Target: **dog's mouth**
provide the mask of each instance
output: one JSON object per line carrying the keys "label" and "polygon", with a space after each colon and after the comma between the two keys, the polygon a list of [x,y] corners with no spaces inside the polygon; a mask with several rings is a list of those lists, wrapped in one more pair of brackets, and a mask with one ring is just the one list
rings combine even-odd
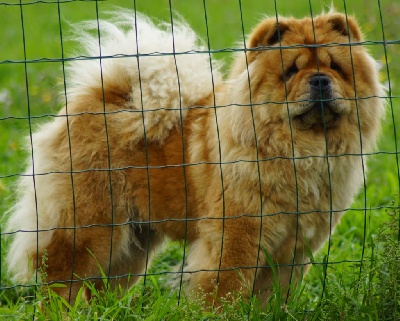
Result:
{"label": "dog's mouth", "polygon": [[337,126],[338,123],[342,114],[338,107],[329,102],[321,102],[323,101],[313,103],[303,109],[301,113],[294,116],[293,118],[293,122],[296,123],[297,127],[304,130],[310,129],[314,127],[329,128]]}

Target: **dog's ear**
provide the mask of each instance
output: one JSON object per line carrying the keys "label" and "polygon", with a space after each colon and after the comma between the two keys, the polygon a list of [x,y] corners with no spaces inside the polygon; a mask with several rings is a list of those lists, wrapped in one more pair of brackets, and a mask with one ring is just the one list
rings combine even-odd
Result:
{"label": "dog's ear", "polygon": [[283,21],[276,20],[275,18],[265,20],[259,24],[251,34],[248,47],[252,48],[264,46],[271,46],[280,42],[285,32],[289,27],[287,23]]}
{"label": "dog's ear", "polygon": [[[256,48],[261,47],[272,46],[280,43],[285,33],[289,28],[288,22],[278,20],[275,18],[270,18],[272,19],[267,19],[260,23],[254,30],[250,36],[248,44],[248,48]],[[256,56],[261,51],[249,51],[249,57],[250,61],[254,60]]]}
{"label": "dog's ear", "polygon": [[351,38],[349,39],[351,40],[359,42],[363,40],[363,36],[361,31],[356,21],[353,17],[338,13],[333,13],[335,14],[330,14],[328,21],[332,26],[333,30],[339,33],[344,36]]}

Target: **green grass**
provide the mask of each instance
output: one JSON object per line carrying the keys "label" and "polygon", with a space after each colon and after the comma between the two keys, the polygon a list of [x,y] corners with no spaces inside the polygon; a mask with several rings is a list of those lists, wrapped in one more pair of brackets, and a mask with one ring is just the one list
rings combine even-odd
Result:
{"label": "green grass", "polygon": [[[395,242],[382,240],[381,226],[387,226],[389,218],[385,210],[400,191],[398,154],[400,150],[400,62],[400,45],[390,44],[371,44],[369,48],[374,57],[382,64],[381,77],[383,82],[392,89],[378,154],[368,157],[369,172],[363,189],[331,239],[328,259],[328,245],[314,258],[315,264],[301,286],[295,289],[286,305],[282,305],[278,293],[265,309],[261,309],[255,300],[249,304],[237,298],[218,315],[211,311],[203,310],[201,297],[196,301],[181,299],[177,305],[178,292],[171,295],[164,284],[169,275],[149,277],[146,286],[138,285],[118,299],[115,292],[100,295],[89,305],[81,301],[68,312],[71,320],[105,319],[186,320],[211,319],[238,320],[243,318],[273,320],[318,320],[367,320],[384,319],[380,311],[392,309],[384,304],[399,296],[398,280],[390,278],[399,266],[392,266],[393,261],[384,261],[397,255]],[[22,21],[20,5],[0,5],[0,42],[2,46],[0,53],[0,213],[5,212],[12,202],[11,188],[16,176],[24,170],[22,143],[30,128],[50,118],[41,116],[56,113],[61,106],[58,94],[63,77],[60,62],[49,62],[42,58],[72,57],[74,45],[66,40],[69,28],[68,23],[101,17],[115,5],[133,9],[134,0],[114,0],[99,2],[75,1],[59,4],[39,3],[22,5]],[[245,35],[264,15],[275,15],[274,1],[242,1],[242,9],[235,0],[207,0],[205,8],[202,0],[172,0],[172,9],[184,17],[205,40],[208,30],[211,49],[215,50],[234,47],[236,43],[243,42],[242,17]],[[45,290],[37,291],[35,300],[26,296],[35,294],[32,290],[19,292],[15,289],[1,291],[0,315],[12,320],[31,319],[34,312],[38,319],[63,319],[66,303]],[[400,19],[400,4],[390,0],[375,1],[354,0],[345,2],[347,13],[356,15],[365,32],[367,40],[382,41],[381,12],[386,40],[399,40]],[[310,7],[315,16],[331,2],[298,0],[300,1],[276,1],[279,14],[300,17],[310,14]],[[170,21],[169,1],[164,0],[137,0],[137,10],[158,19]],[[180,246],[172,243],[156,260],[151,269],[153,273],[164,272],[172,265],[179,263],[181,256]],[[12,285],[1,260],[1,287]],[[0,234],[1,258],[7,249],[7,238]],[[338,11],[345,11],[343,1],[332,1]],[[229,60],[229,53],[218,53],[215,57]],[[326,269],[321,263],[326,258],[330,263]],[[380,270],[385,271],[387,278],[382,277]],[[8,4],[15,4],[20,2],[9,0]],[[388,297],[385,291],[394,290]],[[360,262],[363,258],[364,262],[360,272]],[[40,116],[29,120],[29,116]],[[45,300],[50,294],[51,300]]]}

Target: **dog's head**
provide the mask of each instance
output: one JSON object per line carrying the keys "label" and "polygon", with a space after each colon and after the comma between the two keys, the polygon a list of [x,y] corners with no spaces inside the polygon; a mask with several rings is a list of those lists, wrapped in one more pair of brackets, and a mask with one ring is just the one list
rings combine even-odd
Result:
{"label": "dog's head", "polygon": [[232,122],[235,133],[240,132],[238,136],[245,144],[255,140],[255,133],[260,144],[272,134],[280,132],[282,136],[285,132],[288,143],[294,139],[298,145],[319,141],[323,143],[340,135],[350,135],[353,139],[364,137],[367,145],[373,145],[383,111],[382,89],[378,81],[377,64],[368,54],[363,43],[363,36],[354,18],[337,13],[319,15],[313,19],[307,18],[299,20],[291,18],[270,18],[261,22],[250,35],[245,56],[238,57],[231,75],[231,103],[241,105],[232,112]]}

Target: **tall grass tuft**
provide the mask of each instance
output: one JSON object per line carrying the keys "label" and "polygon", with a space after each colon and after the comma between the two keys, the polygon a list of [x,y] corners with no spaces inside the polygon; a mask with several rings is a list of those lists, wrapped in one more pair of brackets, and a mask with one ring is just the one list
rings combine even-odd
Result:
{"label": "tall grass tuft", "polygon": [[[371,242],[371,250],[362,262],[351,265],[349,269],[340,274],[336,273],[327,273],[326,287],[322,298],[318,303],[312,315],[312,320],[383,320],[391,321],[400,320],[400,244],[399,237],[400,207],[393,202],[392,207],[387,210],[388,220],[382,224],[377,235],[373,236]],[[321,276],[325,272],[319,267]]]}

